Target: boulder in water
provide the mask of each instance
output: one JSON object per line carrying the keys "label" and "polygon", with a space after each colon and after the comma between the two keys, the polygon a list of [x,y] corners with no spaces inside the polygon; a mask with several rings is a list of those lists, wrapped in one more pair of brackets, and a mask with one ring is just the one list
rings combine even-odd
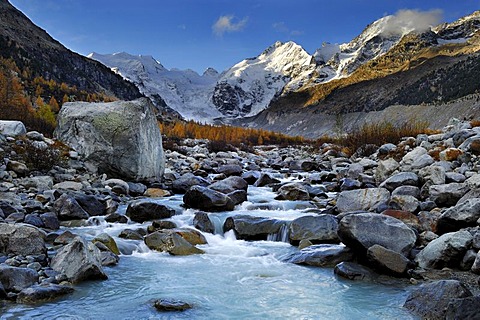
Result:
{"label": "boulder in water", "polygon": [[195,185],[190,188],[185,194],[183,198],[184,202],[188,207],[203,210],[208,212],[217,211],[233,211],[235,204],[229,196],[217,191],[210,189],[206,187]]}
{"label": "boulder in water", "polygon": [[118,101],[107,103],[70,102],[63,105],[58,117],[58,124],[54,134],[57,139],[74,148],[87,161],[94,164],[102,172],[131,180],[161,180],[164,170],[164,158],[161,135],[154,112],[154,107],[147,98],[142,98],[132,101]]}
{"label": "boulder in water", "polygon": [[189,242],[176,232],[165,232],[169,230],[163,231],[157,231],[145,236],[144,240],[146,245],[151,249],[170,253],[172,255],[182,255],[201,254],[205,252],[197,248]]}
{"label": "boulder in water", "polygon": [[297,244],[302,240],[308,240],[314,243],[330,243],[339,241],[337,234],[338,228],[338,223],[335,216],[327,214],[321,214],[316,216],[303,216],[292,221],[289,227],[289,239],[292,244]]}
{"label": "boulder in water", "polygon": [[387,204],[390,198],[390,193],[387,189],[383,188],[370,188],[368,189],[350,190],[341,192],[338,197],[336,205],[339,212],[343,213],[344,212],[361,211],[359,210],[368,211],[375,211],[379,206]]}
{"label": "boulder in water", "polygon": [[44,284],[31,286],[31,287],[24,289],[18,294],[17,299],[17,303],[28,304],[35,304],[41,302],[49,301],[55,299],[59,297],[74,292],[74,287],[62,285],[47,283]]}
{"label": "boulder in water", "polygon": [[233,229],[238,239],[251,240],[267,240],[268,236],[279,233],[282,227],[286,226],[286,222],[280,220],[269,218],[252,216],[244,215],[236,215],[227,218],[223,226],[223,231],[226,232]]}
{"label": "boulder in water", "polygon": [[28,268],[23,268],[4,265],[0,263],[0,283],[6,291],[20,291],[37,283],[38,283],[38,274],[35,270]]}
{"label": "boulder in water", "polygon": [[133,221],[138,222],[143,222],[151,220],[160,219],[165,219],[170,218],[175,214],[175,210],[165,205],[158,203],[153,202],[146,200],[137,200],[129,204],[126,211],[126,215]]}
{"label": "boulder in water", "polygon": [[349,248],[343,245],[331,244],[321,244],[309,246],[297,252],[291,257],[286,261],[297,264],[302,264],[321,267],[333,267],[339,263],[345,261],[349,261],[353,260],[354,256],[353,251]]}
{"label": "boulder in water", "polygon": [[174,311],[184,311],[192,308],[193,307],[189,304],[185,302],[179,300],[169,299],[160,299],[155,301],[154,302],[154,307],[159,311],[165,312]]}

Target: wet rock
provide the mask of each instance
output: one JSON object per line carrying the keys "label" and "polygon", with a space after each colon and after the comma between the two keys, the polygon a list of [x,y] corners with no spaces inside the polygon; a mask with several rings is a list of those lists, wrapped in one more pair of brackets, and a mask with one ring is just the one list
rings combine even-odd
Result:
{"label": "wet rock", "polygon": [[460,203],[455,206],[448,209],[442,214],[438,220],[437,225],[437,231],[441,234],[448,232],[457,231],[463,228],[471,226],[476,226],[479,218],[480,220],[480,198],[473,198]]}
{"label": "wet rock", "polygon": [[269,173],[261,173],[260,177],[258,179],[254,184],[254,186],[259,187],[267,186],[273,184],[280,183],[280,180],[277,179],[272,177]]}
{"label": "wet rock", "polygon": [[250,185],[253,185],[259,178],[261,174],[260,171],[248,171],[244,173],[240,176]]}
{"label": "wet rock", "polygon": [[334,269],[334,274],[343,278],[349,279],[350,280],[354,280],[373,279],[374,275],[371,270],[363,266],[353,262],[344,261],[336,265]]}
{"label": "wet rock", "polygon": [[381,188],[370,188],[368,189],[363,189],[355,190],[343,191],[339,194],[336,205],[339,212],[363,211],[374,211],[379,207],[387,204],[390,199],[390,193],[387,189]]}
{"label": "wet rock", "polygon": [[226,194],[239,190],[247,191],[248,187],[248,183],[242,178],[237,176],[231,176],[227,178],[220,181],[218,181],[210,185],[209,188],[220,192]]}
{"label": "wet rock", "polygon": [[164,158],[161,135],[154,112],[154,107],[145,97],[132,101],[118,101],[107,103],[96,103],[74,102],[63,105],[58,117],[58,123],[54,134],[57,139],[72,147],[88,162],[93,164],[102,172],[116,176],[120,176],[132,181],[149,180],[161,180],[164,170]]}
{"label": "wet rock", "polygon": [[399,220],[388,216],[370,213],[361,213],[344,216],[340,221],[338,235],[341,241],[346,245],[352,248],[362,254],[366,252],[368,248],[376,244],[380,245],[386,248],[407,256],[414,245],[416,241],[416,235],[412,229]]}
{"label": "wet rock", "polygon": [[15,224],[10,224],[0,223],[0,254],[29,255],[36,255],[45,254],[47,251],[45,244],[46,233],[31,225]]}
{"label": "wet rock", "polygon": [[471,292],[462,284],[456,280],[441,280],[421,285],[412,291],[407,298],[404,307],[415,315],[424,319],[429,319],[436,320],[445,319],[448,305],[452,299],[459,298],[464,298],[472,296]]}
{"label": "wet rock", "polygon": [[241,175],[243,171],[241,166],[237,165],[223,165],[221,166],[216,169],[217,173],[224,174],[228,177],[231,176],[239,176]]}
{"label": "wet rock", "polygon": [[367,249],[367,259],[375,269],[382,273],[390,275],[399,276],[405,276],[407,271],[412,265],[412,263],[406,257],[399,253],[385,248],[379,245],[374,245]]}
{"label": "wet rock", "polygon": [[278,191],[280,199],[293,201],[298,200],[309,200],[310,196],[307,188],[303,185],[299,183],[289,183],[280,187]]}
{"label": "wet rock", "polygon": [[125,229],[121,231],[118,237],[121,238],[131,240],[143,240],[143,235],[138,232],[138,231],[130,229]]}
{"label": "wet rock", "polygon": [[119,260],[119,256],[110,251],[104,251],[100,252],[101,261],[101,265],[104,266],[114,266],[118,264]]}
{"label": "wet rock", "polygon": [[56,237],[53,242],[54,245],[65,245],[70,243],[78,236],[67,229],[66,231]]}
{"label": "wet rock", "polygon": [[137,196],[142,196],[146,192],[147,188],[143,183],[139,183],[127,182],[129,189],[129,195],[136,197]]}
{"label": "wet rock", "polygon": [[237,205],[247,201],[247,192],[244,190],[237,190],[227,194],[227,196],[231,199],[235,206],[236,205]]}
{"label": "wet rock", "polygon": [[167,190],[162,189],[158,188],[149,188],[145,191],[144,196],[148,197],[157,198],[166,197],[171,195],[171,193]]}
{"label": "wet rock", "polygon": [[131,220],[137,222],[143,222],[151,220],[160,219],[165,219],[170,218],[175,214],[175,210],[165,205],[153,202],[146,200],[138,200],[130,203],[129,204],[126,211],[126,216],[130,217]]}
{"label": "wet rock", "polygon": [[152,233],[156,231],[167,229],[173,229],[177,227],[177,226],[174,222],[166,220],[154,220],[151,225],[147,227],[147,233]]}
{"label": "wet rock", "polygon": [[280,220],[268,218],[251,216],[245,215],[236,215],[227,218],[223,226],[223,231],[227,232],[230,230],[234,230],[236,235],[238,239],[251,240],[267,240],[268,235],[273,234],[279,233],[280,229],[286,224],[285,222]]}
{"label": "wet rock", "polygon": [[184,194],[193,186],[201,186],[205,187],[209,185],[210,183],[205,179],[201,177],[196,176],[190,173],[187,173],[178,179],[174,180],[172,185],[172,189],[174,193]]}
{"label": "wet rock", "polygon": [[13,291],[18,292],[37,283],[38,283],[38,273],[34,270],[27,268],[14,267],[0,264],[0,282],[3,286],[4,290],[9,291]]}
{"label": "wet rock", "polygon": [[87,280],[104,280],[108,278],[102,268],[100,250],[92,243],[88,242],[80,237],[76,237],[72,242],[60,249],[51,261],[51,268],[60,273],[65,274],[69,281],[76,283]]}
{"label": "wet rock", "polygon": [[193,222],[194,227],[201,231],[211,233],[213,234],[215,232],[215,228],[213,223],[212,222],[209,218],[208,213],[200,211],[196,213],[194,217]]}
{"label": "wet rock", "polygon": [[457,232],[447,233],[432,241],[423,249],[416,256],[415,260],[421,268],[429,268],[440,269],[444,267],[453,267],[458,266],[469,246],[472,242],[473,236],[467,231],[459,231]]}
{"label": "wet rock", "polygon": [[105,233],[102,233],[98,235],[91,241],[94,243],[98,242],[102,243],[113,253],[117,255],[121,254],[120,253],[120,252],[117,245],[115,241],[109,234]]}
{"label": "wet rock", "polygon": [[18,294],[17,299],[17,303],[28,304],[35,304],[41,302],[50,301],[55,299],[61,296],[72,293],[74,291],[74,287],[62,285],[47,283],[43,283],[45,284],[31,286],[31,287],[24,289]]}
{"label": "wet rock", "polygon": [[193,208],[210,212],[215,211],[232,211],[235,205],[231,198],[226,195],[222,193],[205,187],[199,186],[193,186],[184,194],[183,200],[186,206]]}
{"label": "wet rock", "polygon": [[429,191],[430,199],[436,203],[439,206],[447,207],[456,205],[459,199],[465,195],[469,190],[468,184],[460,183],[449,183],[451,184],[435,185],[430,186]]}
{"label": "wet rock", "polygon": [[360,181],[347,178],[344,179],[343,178],[340,187],[340,189],[341,191],[352,190],[361,188],[362,184]]}
{"label": "wet rock", "polygon": [[42,220],[39,216],[38,214],[27,214],[24,219],[24,223],[32,225],[38,228],[43,228],[44,226],[44,224]]}
{"label": "wet rock", "polygon": [[193,307],[189,304],[185,302],[179,300],[169,299],[159,299],[154,302],[154,307],[159,311],[163,312],[180,311],[184,311],[192,308]]}
{"label": "wet rock", "polygon": [[56,214],[52,212],[48,212],[40,215],[40,219],[42,220],[44,227],[45,228],[51,230],[58,230],[60,226],[60,222]]}
{"label": "wet rock", "polygon": [[182,255],[201,254],[205,252],[197,248],[181,236],[174,232],[157,231],[148,235],[144,239],[145,244],[150,248],[154,250],[167,252],[172,255]]}
{"label": "wet rock", "polygon": [[417,186],[419,180],[417,175],[415,173],[411,172],[402,172],[392,176],[384,181],[380,185],[381,188],[385,188],[391,191],[401,186],[407,186],[405,185],[413,186]]}
{"label": "wet rock", "polygon": [[457,298],[451,299],[447,307],[446,316],[446,320],[452,320],[469,319],[473,320],[479,318],[480,302],[480,296],[475,296],[463,298]]}
{"label": "wet rock", "polygon": [[105,214],[106,212],[106,208],[104,204],[95,196],[93,195],[89,195],[81,193],[75,193],[73,196],[80,206],[91,216],[100,216]]}
{"label": "wet rock", "polygon": [[62,194],[55,202],[53,207],[54,207],[55,212],[60,220],[67,220],[88,219],[90,215],[83,209],[73,197],[66,194]]}
{"label": "wet rock", "polygon": [[292,221],[289,227],[289,239],[292,244],[296,245],[302,240],[308,240],[314,243],[330,243],[339,241],[337,234],[338,228],[338,223],[335,216],[327,214],[322,214],[315,216],[303,216]]}
{"label": "wet rock", "polygon": [[316,245],[312,245],[300,250],[287,260],[287,262],[321,267],[333,267],[339,263],[345,261],[349,261],[353,260],[354,256],[353,251],[349,248],[342,245],[332,244],[320,244]]}
{"label": "wet rock", "polygon": [[109,215],[105,216],[105,221],[108,222],[112,223],[116,222],[121,223],[126,223],[128,222],[128,218],[126,216],[115,212],[116,213],[107,214]]}

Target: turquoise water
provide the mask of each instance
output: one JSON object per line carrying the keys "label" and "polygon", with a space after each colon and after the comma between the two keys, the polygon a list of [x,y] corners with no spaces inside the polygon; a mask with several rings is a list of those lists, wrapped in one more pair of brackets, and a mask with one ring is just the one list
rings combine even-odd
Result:
{"label": "turquoise water", "polygon": [[[208,244],[200,246],[206,253],[202,255],[179,257],[148,250],[142,243],[118,239],[123,254],[118,266],[105,268],[110,280],[84,283],[76,287],[75,293],[55,302],[37,306],[11,305],[3,310],[1,319],[413,319],[410,315],[401,308],[407,293],[405,287],[399,284],[386,285],[369,282],[354,282],[336,278],[331,268],[306,267],[282,262],[284,258],[297,249],[286,243],[269,241],[248,242],[235,239],[233,232],[222,235],[206,235]],[[194,306],[191,310],[181,313],[159,313],[152,306],[152,299],[169,298],[186,301]],[[102,225],[75,229],[76,233],[81,233],[88,238],[105,231],[115,237],[126,225]],[[302,214],[302,210],[291,210],[295,203],[289,203],[283,208],[270,212],[273,217],[291,220]],[[248,199],[254,203],[272,201],[272,193],[262,188],[251,188]],[[194,210],[187,210],[172,219],[182,226],[190,224],[194,214]],[[167,200],[160,200],[180,209],[181,196]],[[267,210],[259,212],[255,210],[249,213],[265,216],[269,215]],[[248,203],[238,208],[242,214],[247,212]],[[229,213],[217,215],[220,224]]]}

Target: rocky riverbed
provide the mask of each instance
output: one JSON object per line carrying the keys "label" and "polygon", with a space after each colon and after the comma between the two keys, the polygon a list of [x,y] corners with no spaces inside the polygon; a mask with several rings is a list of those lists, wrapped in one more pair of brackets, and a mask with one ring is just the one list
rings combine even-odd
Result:
{"label": "rocky riverbed", "polygon": [[[294,250],[282,258],[283,262],[323,268],[333,268],[336,276],[357,281],[373,281],[387,277],[402,279],[411,286],[404,307],[417,317],[433,319],[474,319],[480,302],[478,276],[480,272],[480,129],[459,121],[453,121],[441,133],[404,138],[398,145],[389,144],[378,147],[373,154],[348,157],[336,146],[325,144],[319,148],[263,146],[254,148],[254,152],[236,151],[209,152],[207,141],[185,140],[174,150],[165,150],[166,163],[162,181],[137,182],[113,178],[101,173],[75,151],[37,133],[15,128],[0,135],[0,298],[9,306],[13,303],[28,304],[51,300],[74,291],[77,284],[87,280],[109,280],[104,267],[122,263],[122,253],[114,239],[105,232],[87,240],[70,228],[103,222],[121,226],[120,238],[143,243],[152,250],[176,256],[203,254],[208,246],[209,234],[234,233],[236,239],[251,241],[275,240],[288,242]],[[293,204],[292,211],[302,211],[301,215],[288,219],[248,213],[264,210],[274,210],[283,203]],[[254,202],[245,207],[253,188],[268,188],[274,192],[276,202]],[[191,227],[178,225],[173,218],[187,208],[194,216]],[[180,196],[184,209],[157,200]],[[218,226],[217,213],[225,213],[225,219]],[[173,300],[171,304],[185,307],[184,302]]]}

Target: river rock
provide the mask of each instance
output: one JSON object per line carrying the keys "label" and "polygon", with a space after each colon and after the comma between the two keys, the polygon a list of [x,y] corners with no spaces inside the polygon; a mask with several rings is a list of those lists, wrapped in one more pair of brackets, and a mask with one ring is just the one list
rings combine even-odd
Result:
{"label": "river rock", "polygon": [[398,187],[403,186],[409,185],[410,186],[417,186],[419,180],[417,175],[415,173],[411,172],[402,172],[397,174],[390,177],[380,184],[380,187],[388,189],[390,191],[392,191]]}
{"label": "river rock", "polygon": [[399,163],[403,166],[410,169],[420,169],[425,167],[433,163],[434,163],[434,159],[429,155],[428,156],[427,151],[425,148],[421,147],[416,147],[416,148],[409,152],[403,157],[401,162]]}
{"label": "river rock", "polygon": [[310,196],[307,188],[303,185],[299,183],[294,182],[292,183],[288,183],[280,187],[278,191],[280,199],[293,201],[298,200],[309,200]]}
{"label": "river rock", "polygon": [[143,235],[137,231],[135,230],[129,229],[125,229],[121,231],[118,237],[123,239],[134,240],[143,240]]}
{"label": "river rock", "polygon": [[39,278],[38,274],[35,270],[28,268],[24,268],[9,266],[0,263],[0,282],[3,286],[6,291],[14,291],[18,292],[37,283]]}
{"label": "river rock", "polygon": [[286,223],[280,220],[269,218],[252,216],[244,215],[236,215],[227,218],[223,226],[223,231],[226,232],[233,229],[238,239],[249,240],[267,240],[268,235],[277,234],[280,230]]}
{"label": "river rock", "polygon": [[101,263],[101,255],[99,249],[92,243],[85,240],[80,237],[76,237],[72,242],[60,249],[51,261],[51,268],[56,271],[65,275],[71,283],[76,283],[87,280],[104,280],[108,278],[103,269]]}
{"label": "river rock", "polygon": [[102,251],[100,252],[101,264],[103,266],[114,266],[118,264],[119,260],[119,256],[110,251],[106,250],[108,251]]}
{"label": "river rock", "polygon": [[108,249],[108,250],[117,255],[121,254],[116,243],[114,239],[108,234],[104,232],[96,236],[95,237],[92,241],[94,243],[99,242],[105,245]]}
{"label": "river rock", "polygon": [[217,191],[204,187],[197,185],[190,188],[185,194],[183,198],[184,203],[188,207],[206,211],[210,212],[215,211],[233,211],[235,204],[229,196]]}
{"label": "river rock", "polygon": [[209,188],[223,193],[226,194],[239,190],[247,191],[248,187],[248,183],[242,178],[238,176],[231,176],[227,178],[220,181],[218,181],[210,185]]}
{"label": "river rock", "polygon": [[15,172],[18,176],[22,177],[26,176],[29,172],[29,170],[27,166],[23,163],[18,161],[11,160],[7,162],[7,166],[6,168],[7,170]]}
{"label": "river rock", "polygon": [[81,193],[74,193],[73,196],[79,205],[91,216],[100,216],[105,214],[106,212],[106,208],[104,204],[95,196]]}
{"label": "river rock", "polygon": [[64,295],[72,293],[74,290],[74,288],[70,286],[61,285],[49,283],[43,283],[45,284],[31,286],[31,287],[24,289],[18,294],[17,299],[17,303],[28,304],[35,304],[41,302],[49,301],[57,298]]}
{"label": "river rock", "polygon": [[438,185],[445,184],[446,180],[446,173],[444,168],[440,166],[436,165],[432,165],[427,167],[423,168],[419,171],[419,175],[424,184],[429,182],[429,183],[434,185]]}
{"label": "river rock", "polygon": [[132,101],[119,101],[104,103],[71,102],[63,105],[57,119],[57,125],[54,134],[57,139],[74,148],[86,161],[94,164],[102,172],[116,176],[124,177],[129,180],[161,180],[164,170],[164,158],[161,135],[154,112],[154,107],[146,97]]}
{"label": "river rock", "polygon": [[189,304],[185,302],[179,300],[169,299],[159,299],[154,302],[154,306],[157,310],[162,312],[179,311],[184,311],[192,308],[193,307]]}
{"label": "river rock", "polygon": [[339,241],[337,234],[338,228],[338,223],[335,216],[328,214],[322,214],[315,216],[306,216],[300,217],[292,221],[289,227],[289,239],[292,244],[297,244],[302,240],[308,240],[314,243],[320,243],[325,242],[330,243]]}
{"label": "river rock", "polygon": [[473,198],[460,203],[455,206],[448,209],[441,215],[437,222],[437,231],[441,234],[448,232],[456,231],[466,227],[472,226],[476,226],[479,218],[480,220],[480,198]]}
{"label": "river rock", "polygon": [[214,225],[206,212],[198,211],[195,215],[193,220],[193,224],[195,228],[201,231],[211,233],[213,234],[215,232],[215,228]]}
{"label": "river rock", "polygon": [[414,186],[400,186],[396,188],[396,189],[392,191],[392,196],[405,195],[412,196],[418,199],[420,196],[420,190],[418,187]]}
{"label": "river rock", "polygon": [[379,206],[387,204],[390,199],[390,193],[387,189],[383,188],[372,188],[368,189],[362,189],[356,190],[342,191],[338,196],[336,205],[339,212],[366,211],[372,211],[376,210]]}
{"label": "river rock", "polygon": [[242,177],[249,185],[253,185],[258,179],[260,176],[260,171],[247,171],[241,175],[241,179]]}
{"label": "river rock", "polygon": [[175,193],[184,194],[193,186],[201,186],[205,187],[209,185],[211,183],[205,179],[201,177],[193,175],[192,173],[188,173],[173,181],[172,188],[173,192]]}
{"label": "river rock", "polygon": [[480,251],[478,251],[473,264],[471,268],[471,271],[476,274],[480,275]]}
{"label": "river rock", "polygon": [[83,189],[83,184],[79,182],[71,181],[62,181],[64,182],[56,183],[53,187],[53,188],[63,190],[68,190],[79,191]]}
{"label": "river rock", "polygon": [[137,200],[130,203],[129,204],[126,211],[126,215],[133,221],[142,223],[146,221],[158,219],[164,219],[171,218],[176,213],[174,209],[162,204],[153,202],[146,200]]}
{"label": "river rock", "polygon": [[397,219],[401,221],[407,225],[408,226],[417,230],[420,230],[422,227],[419,219],[416,215],[411,213],[411,212],[400,210],[386,209],[388,210],[383,211],[381,214],[389,216]]}
{"label": "river rock", "polygon": [[53,240],[53,244],[56,245],[65,245],[70,243],[78,236],[69,230],[67,230],[65,231],[59,235]]}
{"label": "river rock", "polygon": [[55,212],[60,220],[67,220],[88,219],[89,215],[78,203],[74,197],[67,195],[69,194],[63,193],[54,203],[54,208]]}
{"label": "river rock", "polygon": [[0,223],[0,254],[29,255],[36,255],[45,254],[47,251],[45,244],[46,233],[33,226],[24,224],[12,224]]}
{"label": "river rock", "polygon": [[389,203],[389,207],[395,209],[414,213],[415,212],[419,209],[420,205],[420,201],[416,198],[412,196],[408,195],[396,195],[391,197],[391,199]]}
{"label": "river rock", "polygon": [[286,261],[297,264],[302,264],[321,267],[333,267],[339,263],[345,261],[349,261],[353,260],[354,256],[353,251],[349,248],[343,245],[331,244],[320,244],[316,245],[312,245],[300,250]]}
{"label": "river rock", "polygon": [[227,194],[227,195],[232,201],[234,205],[237,205],[247,201],[247,192],[244,190],[236,190],[232,192]]}
{"label": "river rock", "polygon": [[197,248],[177,233],[175,232],[156,231],[144,237],[144,242],[149,248],[154,250],[167,252],[172,255],[182,255],[201,254],[205,252]]}
{"label": "river rock", "polygon": [[472,320],[480,318],[479,314],[480,306],[480,296],[480,295],[463,298],[457,298],[451,299],[448,305],[446,313],[446,320],[451,320],[470,319]]}
{"label": "river rock", "polygon": [[269,173],[261,173],[260,177],[258,179],[254,184],[254,186],[259,187],[267,186],[273,184],[280,183],[280,180],[277,179],[272,177]]}
{"label": "river rock", "polygon": [[406,257],[399,253],[385,248],[379,245],[374,245],[367,249],[367,259],[375,269],[383,273],[396,276],[405,276],[408,269],[411,267],[412,263]]}
{"label": "river rock", "polygon": [[412,291],[407,298],[404,307],[417,316],[423,318],[421,319],[441,320],[445,319],[448,305],[452,299],[459,298],[465,298],[473,295],[463,284],[456,280],[442,280],[424,284]]}
{"label": "river rock", "polygon": [[378,183],[382,182],[388,178],[396,170],[400,167],[400,164],[392,158],[389,158],[385,160],[380,160],[377,167],[375,171],[375,178]]}
{"label": "river rock", "polygon": [[219,166],[216,170],[217,173],[224,174],[228,177],[231,176],[239,176],[241,175],[243,171],[241,166],[237,165],[221,165],[223,166]]}
{"label": "river rock", "polygon": [[34,188],[38,191],[36,192],[41,192],[52,189],[53,187],[53,178],[50,176],[37,176],[35,177],[24,178],[22,179],[18,182],[26,188]]}
{"label": "river rock", "polygon": [[447,207],[456,205],[459,199],[463,197],[469,190],[468,185],[463,183],[450,183],[448,184],[438,185],[434,185],[430,186],[429,191],[430,199],[435,202],[438,206]]}
{"label": "river rock", "polygon": [[456,232],[447,233],[432,241],[423,249],[416,256],[415,260],[420,268],[428,268],[441,269],[444,267],[453,267],[459,265],[459,264],[472,241],[473,237],[468,231],[460,231]]}
{"label": "river rock", "polygon": [[345,261],[336,265],[334,269],[334,274],[343,278],[351,280],[355,280],[372,279],[374,278],[374,273],[368,268],[353,262]]}
{"label": "river rock", "polygon": [[386,248],[407,256],[414,245],[416,241],[416,233],[401,221],[392,217],[373,213],[360,213],[348,215],[341,219],[339,225],[338,235],[341,241],[346,245],[362,253],[366,252],[368,248],[376,244],[380,245]]}
{"label": "river rock", "polygon": [[0,133],[6,136],[11,136],[11,137],[23,135],[27,133],[25,126],[22,121],[10,120],[0,120]]}

